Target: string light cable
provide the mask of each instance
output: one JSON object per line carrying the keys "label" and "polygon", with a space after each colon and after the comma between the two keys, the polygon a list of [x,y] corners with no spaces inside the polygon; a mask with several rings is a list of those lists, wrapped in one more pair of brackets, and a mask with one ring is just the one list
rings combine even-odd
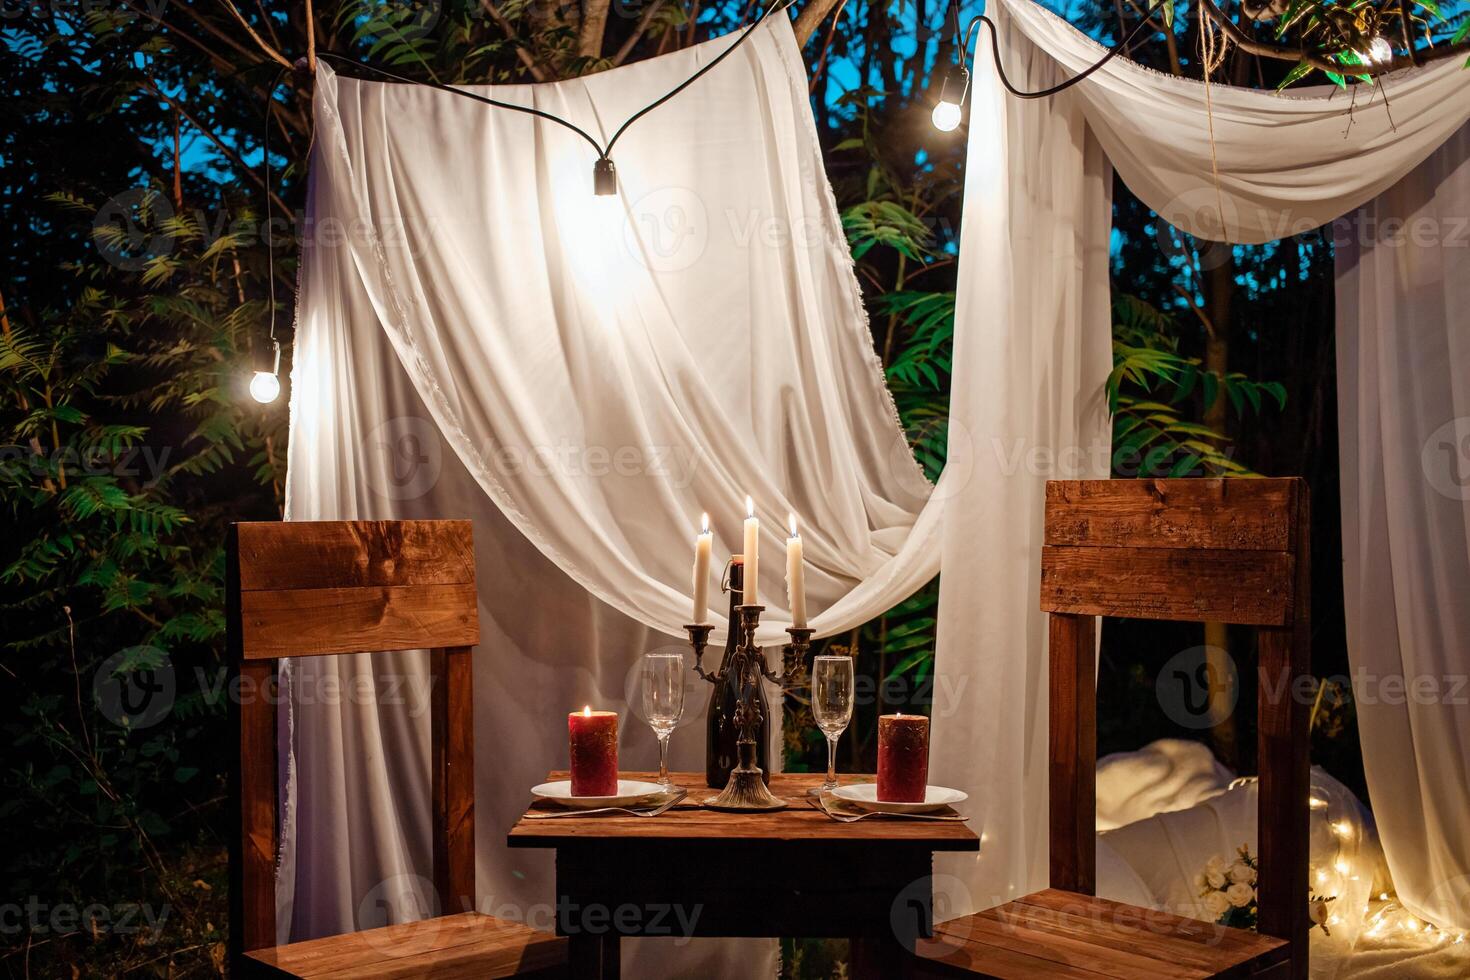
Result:
{"label": "string light cable", "polygon": [[[985,14],[975,16],[963,32],[963,44],[959,50],[959,61],[948,66],[942,75],[939,92],[931,117],[936,128],[946,132],[955,129],[962,119],[962,109],[970,89],[971,73],[967,64],[971,59],[970,50],[982,25],[989,25],[992,55],[1000,82],[1009,94],[1019,99],[1030,100],[1053,96],[1083,81],[1130,47],[1140,34],[1152,24],[1152,16],[1167,0],[1155,0],[1138,24],[1099,60],[1079,73],[1055,85],[1033,91],[1025,91],[1014,85],[1007,76],[1000,52],[997,24]],[[960,36],[960,13],[958,0],[951,3],[955,40]],[[957,101],[948,98],[950,88],[958,86],[960,93]]]}
{"label": "string light cable", "polygon": [[593,179],[594,195],[609,196],[617,193],[616,172],[611,156],[614,146],[627,130],[636,122],[674,98],[736,51],[771,15],[788,9],[796,0],[774,0],[739,35],[733,43],[669,91],[629,116],[614,132],[604,145],[582,128],[562,117],[530,106],[502,101],[439,82],[407,78],[377,66],[327,52],[318,52],[317,56],[336,63],[365,70],[397,82],[424,86],[452,94],[493,107],[535,116],[566,128],[586,141],[598,155],[594,163]]}

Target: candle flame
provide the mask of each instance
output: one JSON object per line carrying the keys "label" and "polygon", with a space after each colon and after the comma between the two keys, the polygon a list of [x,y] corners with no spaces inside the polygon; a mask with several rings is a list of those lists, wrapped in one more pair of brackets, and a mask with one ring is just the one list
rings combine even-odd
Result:
{"label": "candle flame", "polygon": [[794,538],[798,537],[797,522],[794,513],[789,513],[788,518],[789,518],[790,536]]}
{"label": "candle flame", "polygon": [[747,516],[753,518],[754,516],[754,506],[752,496],[747,495],[746,499],[747,509]]}
{"label": "candle flame", "polygon": [[703,513],[701,517],[701,533],[708,533],[710,525],[708,513]]}
{"label": "candle flame", "polygon": [[584,717],[590,717],[591,714],[590,705],[584,705],[584,709],[583,713]]}

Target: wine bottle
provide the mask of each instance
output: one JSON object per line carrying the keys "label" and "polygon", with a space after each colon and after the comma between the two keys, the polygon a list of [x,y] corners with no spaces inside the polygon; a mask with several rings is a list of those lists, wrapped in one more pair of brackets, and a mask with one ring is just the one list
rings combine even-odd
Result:
{"label": "wine bottle", "polygon": [[[728,781],[730,772],[738,763],[738,748],[739,732],[733,720],[740,693],[739,678],[728,673],[739,638],[739,615],[736,608],[743,602],[744,570],[742,557],[732,556],[728,577],[729,607],[729,632],[720,665],[722,676],[719,682],[713,685],[707,711],[706,777],[708,786],[714,789],[723,789]],[[763,683],[756,688],[761,710],[761,722],[756,744],[757,762],[762,770],[765,783],[769,785],[771,769],[769,763],[770,710]]]}

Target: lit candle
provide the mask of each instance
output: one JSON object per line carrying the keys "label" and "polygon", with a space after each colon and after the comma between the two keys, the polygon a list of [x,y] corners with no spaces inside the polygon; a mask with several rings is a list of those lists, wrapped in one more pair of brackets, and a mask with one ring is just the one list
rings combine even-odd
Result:
{"label": "lit candle", "polygon": [[877,774],[877,799],[886,802],[923,802],[926,794],[929,732],[929,719],[921,715],[892,714],[880,716]]}
{"label": "lit candle", "polygon": [[794,628],[806,628],[807,622],[803,570],[803,545],[797,530],[795,514],[789,514],[790,536],[787,541],[787,554],[786,577],[789,603]]}
{"label": "lit candle", "polygon": [[709,527],[709,517],[706,512],[702,517],[702,531],[696,536],[693,575],[693,609],[690,623],[696,625],[705,623],[707,617],[712,539]]}
{"label": "lit candle", "polygon": [[586,705],[581,713],[574,712],[569,715],[569,744],[571,783],[572,796],[616,796],[618,780],[617,739],[618,714],[610,711],[593,711]]}
{"label": "lit candle", "polygon": [[759,522],[754,513],[753,499],[747,495],[747,518],[743,526],[744,589],[741,604],[750,605],[758,605],[758,554]]}

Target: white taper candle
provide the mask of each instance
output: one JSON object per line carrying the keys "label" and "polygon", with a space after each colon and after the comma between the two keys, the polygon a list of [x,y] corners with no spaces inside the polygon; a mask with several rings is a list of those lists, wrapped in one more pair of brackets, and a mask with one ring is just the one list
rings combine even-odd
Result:
{"label": "white taper candle", "polygon": [[759,522],[754,513],[753,499],[747,495],[747,518],[743,525],[744,592],[741,604],[750,605],[759,605],[758,592],[758,556]]}
{"label": "white taper candle", "polygon": [[697,625],[705,623],[707,618],[709,590],[710,568],[712,548],[712,535],[709,529],[709,517],[706,512],[702,517],[701,532],[696,536],[693,572],[693,599],[691,624]]}
{"label": "white taper candle", "polygon": [[806,604],[804,590],[803,545],[797,530],[795,514],[791,514],[789,518],[790,536],[787,541],[787,552],[786,577],[789,603],[793,626],[797,628],[805,628],[807,624]]}

